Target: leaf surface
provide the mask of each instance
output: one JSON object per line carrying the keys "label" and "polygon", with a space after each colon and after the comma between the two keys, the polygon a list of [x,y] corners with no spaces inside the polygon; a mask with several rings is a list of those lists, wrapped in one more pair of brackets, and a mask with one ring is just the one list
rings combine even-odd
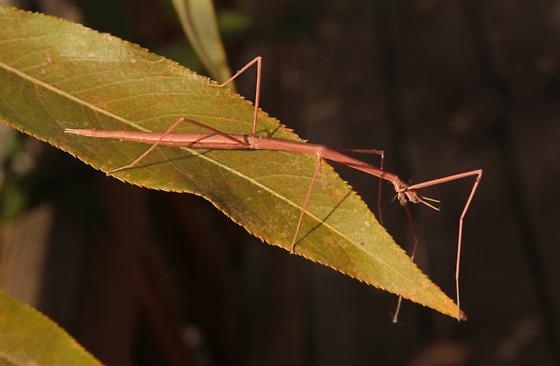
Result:
{"label": "leaf surface", "polygon": [[[124,41],[63,20],[0,6],[0,120],[17,129],[66,151],[99,170],[107,172],[128,164],[146,150],[147,146],[137,143],[98,139],[64,134],[64,128],[83,128],[109,130],[163,131],[178,118],[184,116],[232,133],[248,133],[251,129],[253,105],[240,96],[170,61]],[[270,151],[230,151],[159,147],[135,168],[115,173],[117,178],[135,185],[167,191],[193,193],[204,197],[249,232],[272,245],[289,249],[299,215],[316,163],[316,156]],[[370,284],[454,317],[457,313],[456,305],[422,273],[378,222],[363,200],[324,162],[305,215],[297,248],[297,254]],[[301,141],[293,132],[262,111],[258,123],[259,133],[285,139]],[[180,132],[202,132],[195,127],[184,126]]]}
{"label": "leaf surface", "polygon": [[101,366],[101,363],[81,347],[77,342],[55,323],[33,308],[14,299],[0,290],[0,365],[43,366],[70,366],[74,365],[93,366]]}

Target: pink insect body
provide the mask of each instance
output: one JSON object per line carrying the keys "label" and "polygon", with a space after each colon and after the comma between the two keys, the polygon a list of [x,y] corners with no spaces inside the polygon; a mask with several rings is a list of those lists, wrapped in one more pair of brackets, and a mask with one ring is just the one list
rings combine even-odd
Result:
{"label": "pink insect body", "polygon": [[[420,203],[436,210],[438,201],[418,194],[417,190],[436,185],[473,176],[476,177],[459,220],[455,279],[456,281],[457,319],[466,321],[466,315],[460,310],[459,283],[460,255],[461,251],[463,222],[482,176],[482,169],[469,171],[432,180],[408,186],[399,176],[383,170],[383,162],[384,154],[382,150],[366,150],[358,149],[349,151],[353,152],[379,155],[381,159],[380,168],[349,156],[340,151],[322,145],[305,143],[256,135],[260,95],[261,67],[262,57],[256,57],[228,80],[216,86],[223,87],[240,75],[253,65],[257,64],[257,74],[255,104],[253,119],[252,130],[250,134],[232,134],[224,132],[197,121],[182,117],[175,121],[165,132],[109,131],[82,129],[65,129],[65,133],[97,138],[107,138],[138,142],[152,145],[135,160],[126,166],[113,170],[110,174],[134,167],[159,145],[207,149],[232,150],[269,150],[308,154],[317,156],[317,163],[310,184],[303,201],[291,246],[291,252],[295,254],[303,217],[312,194],[313,186],[319,173],[321,160],[328,160],[342,164],[379,178],[380,182],[384,180],[391,183],[400,203],[404,207],[414,239],[414,243],[411,258],[414,258],[419,241],[415,226],[408,203]],[[207,133],[172,133],[180,123],[191,123],[209,132]],[[399,297],[396,310],[393,317],[393,323],[397,321],[403,297]],[[379,183],[377,211],[381,222],[381,208],[380,204],[381,190],[381,184]]]}

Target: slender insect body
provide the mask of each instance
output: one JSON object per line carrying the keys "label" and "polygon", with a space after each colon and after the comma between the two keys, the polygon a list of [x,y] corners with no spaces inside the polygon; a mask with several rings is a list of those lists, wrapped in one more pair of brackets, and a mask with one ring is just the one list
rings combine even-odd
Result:
{"label": "slender insect body", "polygon": [[[65,129],[66,133],[98,138],[106,138],[138,142],[151,145],[144,153],[131,163],[124,167],[108,172],[112,173],[134,167],[144,158],[159,145],[182,147],[197,149],[242,150],[262,150],[279,151],[303,154],[315,155],[317,159],[314,172],[302,205],[291,246],[291,253],[295,252],[303,219],[312,191],[314,183],[319,173],[322,160],[328,160],[348,166],[386,181],[392,184],[400,204],[404,207],[414,238],[414,245],[411,256],[413,260],[419,242],[415,226],[408,203],[422,204],[435,210],[439,210],[438,201],[421,195],[416,191],[422,188],[469,177],[476,178],[459,219],[459,228],[457,245],[456,274],[457,320],[465,320],[467,316],[460,310],[459,289],[459,277],[460,255],[463,221],[482,176],[482,170],[473,170],[412,185],[408,185],[396,175],[383,169],[384,152],[380,150],[349,150],[358,153],[362,153],[379,155],[381,159],[379,168],[347,155],[340,151],[321,145],[256,135],[256,125],[258,118],[258,110],[260,86],[261,58],[256,57],[226,82],[217,86],[222,87],[240,75],[252,65],[257,64],[257,78],[255,104],[251,134],[232,134],[224,132],[197,121],[182,117],[178,119],[164,132],[116,131],[110,131],[79,129]],[[206,133],[171,133],[181,123],[189,123],[204,129]],[[381,186],[381,181],[378,188],[378,216],[381,222],[381,208],[380,204]],[[403,297],[399,297],[393,321],[396,322]]]}
{"label": "slender insect body", "polygon": [[[65,129],[66,133],[90,137],[114,139],[150,144],[201,149],[238,150],[264,150],[300,153],[315,155],[320,159],[328,160],[342,164],[390,182],[394,188],[401,205],[405,206],[408,202],[417,203],[425,203],[424,198],[415,191],[409,190],[407,186],[398,176],[323,145],[304,143],[295,141],[251,135],[230,134],[229,138],[216,134],[192,133],[167,133],[128,131],[111,131],[80,129]],[[186,123],[191,120],[183,119]]]}

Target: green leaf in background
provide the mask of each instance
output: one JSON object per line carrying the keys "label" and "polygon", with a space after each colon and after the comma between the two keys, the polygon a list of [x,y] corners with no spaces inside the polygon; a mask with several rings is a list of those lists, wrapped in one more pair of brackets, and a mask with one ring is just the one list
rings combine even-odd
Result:
{"label": "green leaf in background", "polygon": [[[172,1],[184,30],[191,44],[202,63],[214,79],[221,83],[227,80],[231,75],[223,45],[219,34],[215,11],[212,0],[172,0]],[[233,84],[229,84],[233,90]]]}
{"label": "green leaf in background", "polygon": [[0,290],[0,365],[43,366],[53,365],[64,366],[79,365],[83,366],[94,365],[98,366],[102,364],[81,347],[77,342],[55,323],[31,307],[14,299]]}
{"label": "green leaf in background", "polygon": [[[137,143],[97,139],[64,134],[64,128],[92,128],[103,130],[163,131],[178,118],[184,116],[232,133],[248,133],[251,129],[253,105],[228,89],[218,88],[216,84],[171,61],[114,37],[59,19],[0,6],[0,121],[66,151],[99,170],[107,172],[128,164],[146,150],[147,146]],[[159,190],[193,193],[204,197],[249,232],[272,245],[289,249],[304,198],[316,165],[316,156],[270,151],[230,151],[163,147],[157,149],[137,167],[116,174],[117,178],[132,184]],[[363,201],[325,162],[304,216],[297,254],[330,267],[347,275],[429,307],[453,317],[457,316],[457,306],[422,273],[378,222]],[[262,111],[259,115],[258,127],[263,134],[272,133],[278,138],[302,141],[292,132]],[[196,127],[184,126],[182,132],[200,132]]]}

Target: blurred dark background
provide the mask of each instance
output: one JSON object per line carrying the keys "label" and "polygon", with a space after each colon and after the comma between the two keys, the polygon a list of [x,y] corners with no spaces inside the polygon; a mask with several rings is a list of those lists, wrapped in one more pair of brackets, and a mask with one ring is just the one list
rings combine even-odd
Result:
{"label": "blurred dark background", "polygon": [[[283,0],[279,1],[221,0],[215,1],[231,68],[237,70],[256,55],[264,56],[262,107],[308,140],[340,148],[378,148],[386,150],[386,169],[417,182],[477,168],[484,168],[484,176],[465,223],[462,265],[462,305],[470,320],[461,323],[406,301],[398,325],[390,323],[396,297],[257,241],[201,198],[139,189],[105,176],[49,146],[0,127],[0,287],[51,316],[99,359],[110,365],[560,365],[560,235],[558,230],[560,189],[560,2],[549,0],[526,1],[464,0]],[[21,7],[66,17],[139,44],[204,73],[179,26],[170,2],[163,0],[41,0],[12,2]],[[419,266],[453,298],[457,220],[473,180],[430,188],[429,195],[443,200],[439,214],[423,207],[413,208],[423,243],[418,255]],[[404,213],[386,188],[383,203],[386,225],[399,243],[411,243]],[[375,179],[339,169],[373,209],[375,205]],[[238,81],[239,92],[253,100],[254,75],[249,73]]]}

